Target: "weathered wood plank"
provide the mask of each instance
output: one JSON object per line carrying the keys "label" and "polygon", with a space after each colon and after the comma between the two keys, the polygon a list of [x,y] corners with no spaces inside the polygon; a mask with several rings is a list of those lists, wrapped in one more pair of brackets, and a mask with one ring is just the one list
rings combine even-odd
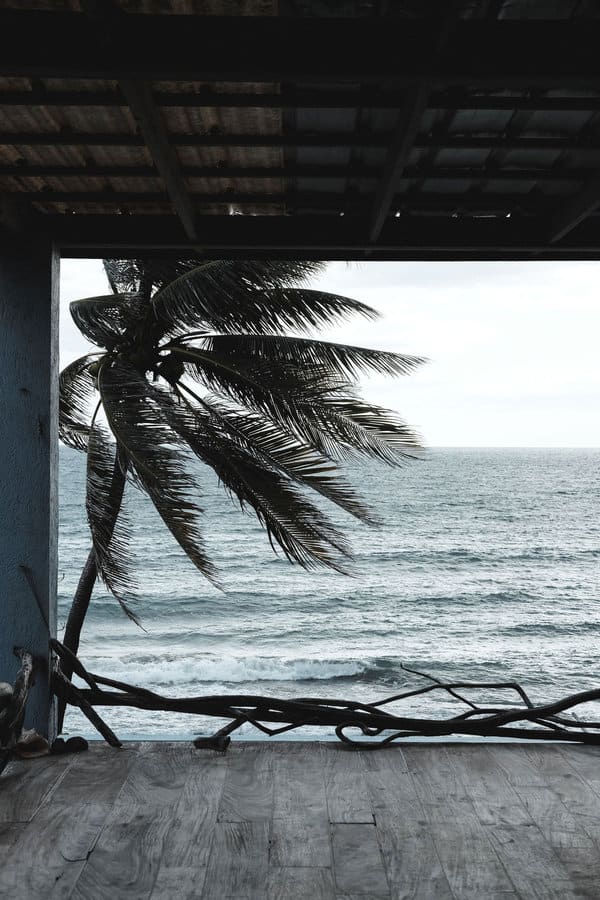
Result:
{"label": "weathered wood plank", "polygon": [[277,745],[273,758],[273,775],[274,791],[270,865],[276,867],[310,867],[325,868],[331,866],[330,827],[325,788],[323,749],[320,744],[299,744],[289,745],[289,753],[282,744]]}
{"label": "weathered wood plank", "polygon": [[0,871],[0,896],[23,900],[39,897],[49,900],[69,897],[94,847],[108,813],[108,805],[96,804],[92,798],[88,803],[78,802],[72,805],[48,803],[38,812],[33,820],[25,826],[22,833]]}
{"label": "weathered wood plank", "polygon": [[497,854],[522,900],[580,900],[584,895],[577,892],[577,888],[569,874],[536,826],[522,827],[505,825],[491,827],[487,829]]}
{"label": "weathered wood plank", "polygon": [[113,804],[117,797],[129,773],[135,766],[139,758],[138,746],[129,745],[127,749],[117,750],[103,744],[93,743],[87,752],[74,755],[70,766],[54,790],[51,799],[52,804],[67,805],[90,801],[99,804]]}
{"label": "weathered wood plank", "polygon": [[600,849],[578,821],[550,788],[521,787],[519,794],[528,811],[547,841],[569,873],[576,879],[593,878],[600,886]]}
{"label": "weathered wood plank", "polygon": [[580,746],[564,747],[561,746],[559,751],[562,757],[575,772],[590,785],[595,792],[600,794],[600,756],[597,748]]}
{"label": "weathered wood plank", "polygon": [[530,825],[532,820],[514,788],[509,784],[504,771],[496,762],[487,746],[470,745],[448,747],[448,755],[454,768],[466,789],[479,820],[486,825]]}
{"label": "weathered wood plank", "polygon": [[232,897],[241,900],[264,900],[268,876],[269,825],[264,819],[252,822],[217,822],[202,895],[203,900],[225,900]]}
{"label": "weathered wood plank", "polygon": [[452,763],[446,747],[439,745],[420,745],[404,746],[403,753],[410,773],[418,795],[422,803],[435,805],[441,800],[459,800],[469,802],[470,798],[464,785]]}
{"label": "weathered wood plank", "polygon": [[[561,745],[531,743],[523,746],[522,758],[528,762],[546,781],[551,778],[558,777],[562,777],[569,771],[569,767],[565,763],[565,756],[561,751]],[[598,753],[596,748],[589,747],[584,749],[593,751],[598,759]]]}
{"label": "weathered wood plank", "polygon": [[149,900],[197,900],[201,897],[205,879],[206,871],[205,867],[171,867],[161,866],[159,871]]}
{"label": "weathered wood plank", "polygon": [[211,754],[207,756],[200,754],[192,759],[191,768],[184,785],[180,799],[174,808],[170,827],[163,847],[163,864],[170,868],[193,869],[207,865],[227,768],[226,758],[220,754]]}
{"label": "weathered wood plank", "polygon": [[172,823],[173,815],[189,773],[193,751],[185,744],[157,744],[147,746],[139,753],[106,821],[92,853],[86,863],[73,891],[73,900],[114,900],[116,895],[121,900],[147,900],[158,874],[166,838]]}
{"label": "weathered wood plank", "polygon": [[480,822],[471,806],[463,801],[451,801],[446,804],[441,801],[435,809],[429,809],[429,823],[434,843],[452,893],[463,900],[477,900],[505,892],[513,892],[514,888],[490,840],[487,832]]}
{"label": "weathered wood plank", "polygon": [[342,894],[336,893],[336,900],[380,900],[380,895],[364,893],[347,894],[347,893]]}
{"label": "weathered wood plank", "polygon": [[[546,787],[546,775],[540,766],[540,758],[531,755],[527,747],[520,745],[490,745],[490,751],[494,759],[503,771],[508,782],[515,787],[523,786]],[[551,750],[554,748],[543,748]]]}
{"label": "weathered wood plank", "polygon": [[373,812],[368,788],[365,780],[363,759],[361,754],[347,750],[335,744],[324,747],[324,764],[325,786],[330,823],[361,824],[373,824]]}
{"label": "weathered wood plank", "polygon": [[393,754],[379,753],[364,754],[365,778],[371,797],[377,828],[377,833],[392,897],[409,900],[454,900],[434,843],[424,809],[402,753]]}
{"label": "weathered wood plank", "polygon": [[218,822],[254,822],[271,819],[273,804],[273,760],[270,746],[266,742],[260,745],[252,744],[239,744],[229,750],[227,757],[227,769],[218,814]]}
{"label": "weathered wood plank", "polygon": [[[23,823],[18,824],[0,824],[0,854],[7,854],[13,846],[20,838],[26,825]],[[0,873],[0,884],[1,882],[1,871]]]}
{"label": "weathered wood plank", "polygon": [[[29,820],[0,824],[0,851],[10,860],[0,868],[0,897],[25,900],[40,896],[47,900],[162,900],[171,896],[188,900],[339,900],[553,900],[600,900],[600,801],[596,754],[580,753],[581,748],[493,745],[406,745],[396,753],[350,753],[333,745],[237,744],[228,756],[199,753],[186,745],[150,744],[117,752],[94,744],[88,754],[13,764],[7,797]],[[331,809],[335,815],[373,815],[377,824],[353,822],[328,823]],[[59,763],[60,776],[45,768]],[[230,822],[218,817],[253,817]]]}
{"label": "weathered wood plank", "polygon": [[[429,830],[448,883],[453,894],[465,900],[485,897],[504,892],[514,892],[514,887],[501,863],[485,829],[477,817],[466,784],[453,763],[452,748],[434,747],[428,748],[405,748],[407,763],[418,796],[422,803],[429,822]],[[425,752],[407,752],[418,750]]]}
{"label": "weathered wood plank", "polygon": [[272,867],[269,872],[266,900],[336,900],[336,896],[332,871],[328,868],[314,868]]}
{"label": "weathered wood plank", "polygon": [[398,823],[408,824],[423,817],[424,813],[412,777],[408,772],[405,760],[401,753],[394,755],[376,752],[363,754],[364,778],[377,824],[382,816]]}
{"label": "weathered wood plank", "polygon": [[307,867],[326,868],[331,866],[330,829],[328,821],[324,818],[307,816],[300,819],[273,819],[270,856],[270,865],[276,867]]}
{"label": "weathered wood plank", "polygon": [[13,823],[30,821],[40,807],[44,803],[72,763],[73,756],[48,756],[36,759],[24,760],[13,760],[0,775],[0,823]]}
{"label": "weathered wood plank", "polygon": [[338,823],[332,825],[332,842],[335,882],[338,893],[366,893],[379,900],[391,897],[383,860],[378,842],[375,824],[357,823]]}
{"label": "weathered wood plank", "polygon": [[296,743],[274,745],[273,760],[273,782],[274,786],[273,807],[273,818],[292,819],[311,817],[328,819],[327,801],[325,792],[324,753],[321,744]]}
{"label": "weathered wood plank", "polygon": [[162,807],[150,806],[146,811],[136,805],[129,811],[121,806],[110,815],[94,849],[83,869],[71,896],[75,900],[113,900],[117,897],[121,900],[147,900],[152,890],[159,871],[164,841],[170,825],[172,811],[169,806]]}
{"label": "weathered wood plank", "polygon": [[150,807],[163,808],[178,801],[192,766],[194,755],[197,751],[186,743],[176,742],[170,743],[147,744],[141,748],[117,799],[118,806],[127,809],[138,807],[144,810]]}
{"label": "weathered wood plank", "polygon": [[374,760],[380,760],[381,764],[385,763],[385,767],[386,771],[397,773],[408,773],[408,766],[404,750],[407,746],[403,747],[399,744],[391,744],[384,748],[376,751],[363,750],[358,752],[362,760],[365,771],[369,771],[372,766]]}
{"label": "weathered wood plank", "polygon": [[406,819],[400,813],[392,818],[377,815],[377,833],[393,900],[455,900],[443,869],[427,823],[423,813],[417,819],[411,810]]}
{"label": "weathered wood plank", "polygon": [[554,775],[548,778],[548,784],[556,795],[573,815],[586,833],[600,846],[600,796],[591,789],[590,785],[572,770],[566,768],[562,775]]}

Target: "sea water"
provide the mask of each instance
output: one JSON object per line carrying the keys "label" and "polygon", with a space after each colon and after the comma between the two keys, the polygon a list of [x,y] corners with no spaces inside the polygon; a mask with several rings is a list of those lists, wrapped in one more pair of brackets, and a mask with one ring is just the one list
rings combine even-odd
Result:
{"label": "sea water", "polygon": [[[191,565],[169,534],[148,500],[133,487],[127,488],[127,503],[133,524],[132,565],[140,586],[136,606],[144,631],[126,619],[115,600],[100,585],[95,589],[79,653],[88,670],[173,696],[246,693],[285,697],[318,696],[375,701],[421,683],[403,665],[445,680],[495,681],[518,680],[537,702],[600,685],[600,450],[526,449],[432,449],[423,459],[396,470],[370,462],[354,465],[352,478],[384,522],[379,528],[366,527],[344,514],[335,515],[351,539],[354,555],[350,577],[327,571],[307,572],[275,555],[255,518],[242,513],[208,472],[201,476],[199,494],[206,544],[219,570],[223,591],[213,588]],[[60,448],[59,638],[90,541],[85,515],[85,456]],[[125,708],[105,708],[103,714],[121,738],[184,738],[219,728],[223,721]],[[394,708],[409,715],[445,716],[463,711],[445,694],[435,692],[409,699]],[[92,734],[79,712],[69,712],[66,728],[73,733]],[[469,696],[487,702],[514,698],[485,691]],[[599,715],[600,707],[579,707],[580,715]],[[308,728],[302,734],[314,738],[324,732]],[[260,736],[245,727],[246,736]]]}

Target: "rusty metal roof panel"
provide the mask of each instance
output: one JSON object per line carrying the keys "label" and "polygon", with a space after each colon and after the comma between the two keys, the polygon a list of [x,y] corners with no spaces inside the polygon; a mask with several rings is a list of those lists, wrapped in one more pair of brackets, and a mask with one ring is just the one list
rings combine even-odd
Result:
{"label": "rusty metal roof panel", "polygon": [[3,106],[0,114],[1,126],[3,132],[55,133],[68,131],[84,133],[111,134],[125,133],[134,135],[136,131],[135,121],[128,107],[66,106],[62,107],[57,105],[47,106],[36,104],[37,105]]}
{"label": "rusty metal roof panel", "polygon": [[162,117],[169,131],[173,134],[252,134],[267,135],[280,134],[282,129],[281,111],[257,108],[221,108],[199,107],[193,108],[185,107],[168,107],[161,110]]}

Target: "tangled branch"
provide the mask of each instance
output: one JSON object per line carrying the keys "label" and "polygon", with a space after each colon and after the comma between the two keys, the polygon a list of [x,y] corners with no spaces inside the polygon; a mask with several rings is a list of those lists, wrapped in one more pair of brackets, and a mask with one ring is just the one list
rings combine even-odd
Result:
{"label": "tangled branch", "polygon": [[32,654],[23,648],[15,647],[13,652],[20,662],[20,667],[16,677],[14,688],[3,696],[0,706],[0,772],[12,756],[21,735],[28,695],[34,681],[34,664]]}
{"label": "tangled branch", "polygon": [[[484,737],[578,742],[600,745],[600,722],[572,719],[562,714],[582,704],[600,700],[600,688],[573,694],[555,702],[535,705],[518,682],[444,682],[432,676],[401,666],[406,671],[427,680],[429,684],[401,692],[373,703],[323,698],[284,699],[257,695],[214,695],[186,698],[168,698],[146,689],[91,673],[57,640],[50,642],[56,656],[52,682],[55,693],[69,704],[78,706],[111,745],[120,747],[120,742],[93,708],[100,706],[122,706],[230,719],[230,723],[210,737],[199,737],[194,742],[196,746],[225,750],[230,741],[229,735],[247,723],[270,737],[307,726],[332,727],[340,740],[353,748],[376,749],[405,738],[459,735]],[[389,710],[390,706],[410,698],[442,691],[467,707],[462,713],[442,719],[405,717]],[[515,706],[482,706],[463,695],[467,689],[517,693],[519,700]],[[85,689],[75,688],[61,672],[60,661],[64,661],[88,685]],[[348,735],[349,729],[358,729],[367,740],[358,740]]]}

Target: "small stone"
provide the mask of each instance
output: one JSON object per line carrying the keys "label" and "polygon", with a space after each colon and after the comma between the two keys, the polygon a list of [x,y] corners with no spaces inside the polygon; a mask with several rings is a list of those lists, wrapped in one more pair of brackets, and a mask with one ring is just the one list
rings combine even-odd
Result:
{"label": "small stone", "polygon": [[49,744],[45,737],[32,730],[24,730],[15,748],[17,755],[22,758],[34,758],[47,755],[50,751]]}
{"label": "small stone", "polygon": [[73,736],[67,740],[66,745],[66,752],[82,752],[87,751],[89,746],[87,740],[80,736]]}

